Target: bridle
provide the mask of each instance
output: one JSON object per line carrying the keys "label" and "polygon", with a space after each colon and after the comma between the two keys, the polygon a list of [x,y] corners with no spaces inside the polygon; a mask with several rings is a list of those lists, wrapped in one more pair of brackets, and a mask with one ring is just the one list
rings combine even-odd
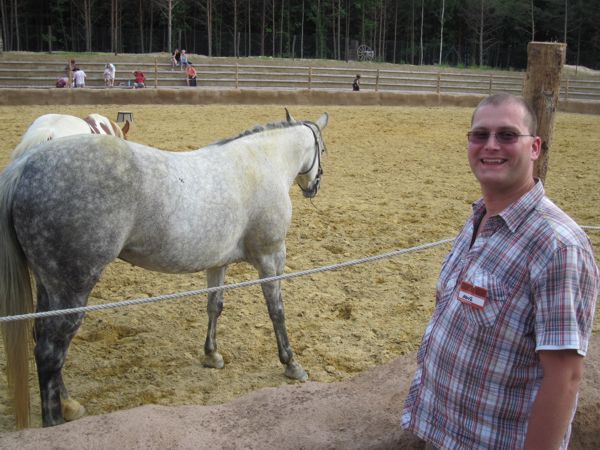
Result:
{"label": "bridle", "polygon": [[298,185],[305,196],[309,198],[315,197],[320,186],[321,178],[323,174],[323,170],[321,164],[321,154],[326,151],[325,143],[321,140],[323,145],[322,150],[319,145],[319,140],[315,130],[312,126],[319,130],[318,125],[311,121],[303,121],[302,125],[306,126],[312,133],[315,141],[315,153],[310,167],[297,175],[305,175],[311,172],[316,164],[318,164],[318,172],[312,189],[304,189],[298,182]]}

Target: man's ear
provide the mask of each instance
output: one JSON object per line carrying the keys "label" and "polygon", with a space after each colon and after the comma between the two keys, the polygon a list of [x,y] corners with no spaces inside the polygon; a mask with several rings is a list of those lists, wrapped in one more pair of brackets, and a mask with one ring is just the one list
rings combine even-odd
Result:
{"label": "man's ear", "polygon": [[531,160],[534,161],[538,159],[540,157],[542,148],[542,141],[540,137],[536,136],[533,141],[532,145],[531,154]]}

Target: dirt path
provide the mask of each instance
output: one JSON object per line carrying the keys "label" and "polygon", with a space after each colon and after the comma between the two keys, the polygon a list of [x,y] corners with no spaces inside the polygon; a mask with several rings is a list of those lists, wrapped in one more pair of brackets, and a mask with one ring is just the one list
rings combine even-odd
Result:
{"label": "dirt path", "polygon": [[[324,136],[330,153],[325,157],[323,187],[313,204],[303,199],[297,188],[291,188],[294,216],[287,243],[288,251],[287,272],[331,264],[452,237],[468,215],[470,203],[478,197],[478,188],[470,173],[465,154],[465,135],[472,109],[455,108],[387,107],[293,107],[295,117],[315,120],[322,111],[330,112],[330,122]],[[256,287],[227,293],[218,337],[227,367],[221,371],[202,368],[200,361],[206,328],[205,299],[197,298],[89,314],[72,345],[64,374],[72,395],[84,404],[91,416],[143,405],[210,405],[226,402],[260,388],[289,384],[278,361],[272,329],[260,290]],[[446,246],[352,268],[320,274],[283,283],[288,329],[292,345],[312,381],[325,382],[342,381],[415,350],[433,306],[433,291]],[[129,139],[165,149],[181,151],[197,148],[256,125],[284,119],[282,106],[160,106],[132,105],[135,120]],[[600,225],[600,176],[596,155],[600,145],[600,116],[558,113],[548,179],[548,194],[581,224]],[[117,261],[108,268],[93,293],[89,303],[102,303],[196,289],[205,286],[204,275],[167,275],[146,271]],[[115,118],[120,106],[92,106],[63,107],[0,107],[0,168],[6,165],[13,147],[30,122],[43,113],[60,111],[82,116],[94,111]],[[241,264],[229,268],[228,282],[257,278],[251,267]],[[14,429],[11,413],[4,401],[0,402],[0,431]],[[39,425],[38,391],[32,389],[34,425]],[[589,232],[596,249],[600,254],[600,232]],[[5,382],[1,382],[0,398],[6,399]],[[595,321],[595,332],[600,331],[599,319]]]}

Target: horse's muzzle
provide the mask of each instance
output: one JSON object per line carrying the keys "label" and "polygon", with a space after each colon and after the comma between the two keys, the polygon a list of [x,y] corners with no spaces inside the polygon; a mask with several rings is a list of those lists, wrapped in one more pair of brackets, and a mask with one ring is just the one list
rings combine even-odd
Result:
{"label": "horse's muzzle", "polygon": [[301,189],[305,198],[314,198],[317,194],[319,190],[320,186],[320,177],[316,179],[315,180],[313,186],[309,189],[303,189],[301,186]]}

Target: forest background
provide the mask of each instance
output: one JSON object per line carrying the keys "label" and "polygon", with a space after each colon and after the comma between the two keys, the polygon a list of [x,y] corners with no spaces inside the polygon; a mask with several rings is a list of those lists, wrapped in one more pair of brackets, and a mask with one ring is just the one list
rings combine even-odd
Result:
{"label": "forest background", "polygon": [[0,0],[1,28],[0,51],[46,51],[134,53],[172,52],[174,48],[185,49],[190,53],[212,56],[246,57],[250,56],[355,60],[359,45],[365,45],[374,51],[374,59],[381,62],[428,65],[433,64],[463,67],[475,66],[523,70],[527,63],[527,42],[534,41],[567,42],[567,63],[600,70],[600,2],[596,0],[109,0]]}

